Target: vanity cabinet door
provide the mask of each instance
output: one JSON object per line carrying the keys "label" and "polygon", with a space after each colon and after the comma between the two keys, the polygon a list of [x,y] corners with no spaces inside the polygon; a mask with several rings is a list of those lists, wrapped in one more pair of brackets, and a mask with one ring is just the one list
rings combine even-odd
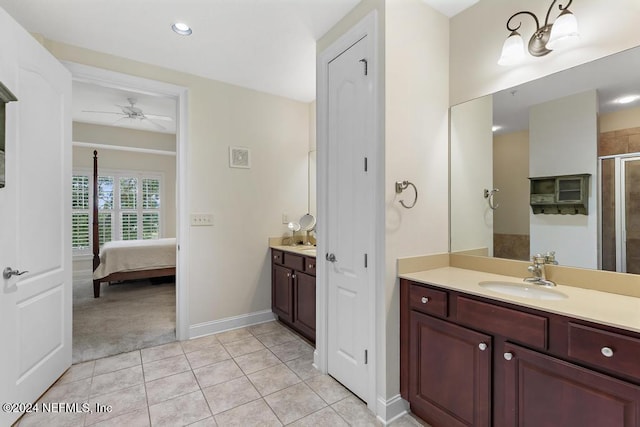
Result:
{"label": "vanity cabinet door", "polygon": [[411,403],[411,411],[435,427],[447,427],[470,426],[479,427],[491,425],[491,368],[492,338],[487,335],[413,311],[410,314],[409,361],[409,399]]}
{"label": "vanity cabinet door", "polygon": [[293,325],[309,339],[315,342],[316,308],[316,281],[315,277],[304,273],[296,272],[294,284],[294,310]]}
{"label": "vanity cabinet door", "polygon": [[293,318],[293,271],[285,267],[273,264],[272,269],[272,311],[279,316],[281,320],[291,322]]}
{"label": "vanity cabinet door", "polygon": [[497,353],[496,370],[503,366],[505,382],[505,407],[504,413],[506,426],[567,427],[600,427],[604,426],[635,427],[640,426],[640,387],[519,346],[508,343],[504,345],[504,356]]}

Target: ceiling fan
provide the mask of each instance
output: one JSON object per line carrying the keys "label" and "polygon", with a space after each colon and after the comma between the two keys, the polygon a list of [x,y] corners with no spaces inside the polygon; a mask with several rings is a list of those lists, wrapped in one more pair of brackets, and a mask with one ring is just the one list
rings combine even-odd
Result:
{"label": "ceiling fan", "polygon": [[167,121],[173,121],[172,117],[162,115],[146,114],[139,108],[135,106],[137,99],[131,97],[126,99],[130,105],[115,105],[121,109],[121,112],[103,111],[83,110],[83,112],[90,113],[113,114],[123,116],[113,123],[114,125],[123,120],[144,120],[146,121],[155,127],[162,130],[166,130],[166,128],[160,124],[156,122],[156,120]]}

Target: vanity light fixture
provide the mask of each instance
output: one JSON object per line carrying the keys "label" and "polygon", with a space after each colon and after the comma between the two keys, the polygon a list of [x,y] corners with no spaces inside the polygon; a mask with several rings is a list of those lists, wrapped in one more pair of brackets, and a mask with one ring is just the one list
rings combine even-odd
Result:
{"label": "vanity light fixture", "polygon": [[536,30],[529,40],[528,47],[528,52],[533,56],[538,57],[546,55],[554,49],[558,49],[565,45],[566,42],[574,40],[579,36],[576,18],[568,9],[573,0],[569,0],[565,7],[561,3],[557,6],[561,12],[554,23],[549,23],[549,16],[557,0],[553,0],[547,12],[543,26],[541,27],[537,16],[533,13],[529,11],[520,11],[512,15],[507,21],[506,28],[511,32],[503,46],[501,57],[498,61],[498,65],[513,65],[525,58],[524,42],[522,37],[518,32],[522,24],[520,21],[517,26],[512,27],[512,20],[517,16],[523,14],[530,15],[534,19],[536,26]]}
{"label": "vanity light fixture", "polygon": [[171,25],[171,27],[174,32],[180,35],[187,36],[191,35],[192,33],[192,29],[185,23],[181,22],[177,22]]}

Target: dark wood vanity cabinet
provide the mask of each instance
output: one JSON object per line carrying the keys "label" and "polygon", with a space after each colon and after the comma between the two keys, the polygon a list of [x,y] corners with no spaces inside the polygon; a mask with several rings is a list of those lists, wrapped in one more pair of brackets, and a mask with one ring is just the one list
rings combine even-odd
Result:
{"label": "dark wood vanity cabinet", "polygon": [[278,316],[279,320],[298,332],[311,341],[315,343],[316,298],[315,258],[272,249],[272,311]]}
{"label": "dark wood vanity cabinet", "polygon": [[630,332],[549,313],[433,287],[401,279],[401,394],[410,404],[412,411],[435,427],[464,426],[485,426],[640,427],[640,335]]}

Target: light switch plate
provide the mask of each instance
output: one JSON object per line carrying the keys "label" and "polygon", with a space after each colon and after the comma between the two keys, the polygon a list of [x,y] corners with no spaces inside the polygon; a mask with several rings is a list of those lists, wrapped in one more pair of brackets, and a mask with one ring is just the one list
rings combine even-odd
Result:
{"label": "light switch plate", "polygon": [[195,213],[191,215],[191,226],[214,226],[214,221],[213,214],[209,213]]}

